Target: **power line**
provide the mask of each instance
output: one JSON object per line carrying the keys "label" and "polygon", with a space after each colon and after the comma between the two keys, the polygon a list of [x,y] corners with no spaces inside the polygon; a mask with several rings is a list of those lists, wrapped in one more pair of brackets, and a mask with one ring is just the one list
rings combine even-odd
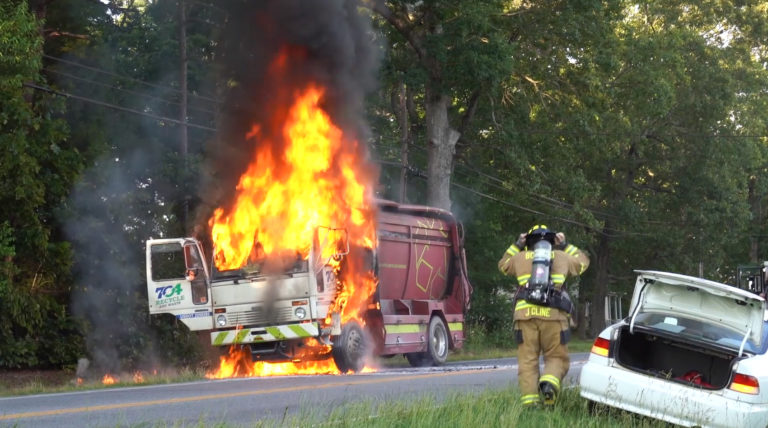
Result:
{"label": "power line", "polygon": [[[482,184],[484,184],[508,193],[513,191],[504,186],[506,182],[501,179],[469,166],[465,164],[456,164],[454,171],[474,179],[475,175],[462,171],[461,169],[467,169],[491,181],[482,180]],[[571,211],[575,211],[575,205],[543,195],[536,194],[529,191],[524,191],[528,198],[538,201],[558,209],[562,208]],[[590,208],[584,208],[584,210],[590,212],[597,218],[610,219],[622,219],[618,215],[603,212]],[[652,220],[643,220],[639,223],[666,226],[673,226],[668,222],[656,221]],[[397,148],[397,146],[382,144],[377,145],[389,148]],[[422,151],[426,151],[426,148],[419,146],[410,146]],[[631,234],[631,232],[616,231],[618,232]]]}
{"label": "power line", "polygon": [[[658,134],[652,133],[638,134],[615,132],[599,132],[557,131],[523,130],[518,130],[514,133],[525,135],[544,135],[565,136],[588,137],[611,137],[634,138],[644,138],[648,139],[659,138],[673,138],[680,135]],[[725,134],[721,135],[709,134],[685,133],[680,133],[686,137],[699,138],[707,138],[714,139],[718,138],[733,139],[766,139],[768,136],[764,135],[739,135]]]}
{"label": "power line", "polygon": [[[139,96],[164,103],[166,104],[180,106],[182,103],[166,100],[162,98],[132,90],[120,88],[109,84],[92,80],[74,75],[50,68],[44,67],[43,70],[52,73],[57,74],[72,79],[112,89],[130,94]],[[213,111],[189,106],[189,109],[207,113],[213,115],[217,114]]]}
{"label": "power line", "polygon": [[[476,177],[459,169],[461,168],[468,169],[492,181],[492,182],[483,181],[482,183],[506,192],[511,192],[511,190],[503,186],[506,181],[473,168],[469,168],[462,164],[457,164],[453,172],[461,173],[472,178]],[[555,208],[564,208],[573,211],[574,209],[573,205],[547,197],[543,195],[537,195],[526,191],[529,198],[540,200],[542,202]],[[610,217],[619,218],[610,214],[606,214],[586,207],[585,210],[590,212],[597,217]],[[412,146],[420,150],[425,151],[427,150],[425,148],[418,146]],[[394,148],[394,146],[388,145],[381,145],[390,148]],[[500,183],[501,185],[493,183],[493,182]]]}
{"label": "power line", "polygon": [[163,121],[209,131],[216,132],[216,128],[213,128],[188,122],[183,122],[179,120],[144,112],[137,110],[124,107],[94,99],[80,96],[53,89],[48,87],[40,86],[32,83],[24,82],[23,86],[57,95],[66,97],[110,108],[117,110],[135,114]]}
{"label": "power line", "polygon": [[[140,80],[129,76],[121,75],[95,67],[89,66],[76,62],[46,54],[43,54],[43,57],[49,59],[100,73],[141,84],[157,89],[164,90],[169,90],[178,93],[182,93],[179,89],[171,87],[159,85]],[[188,93],[189,96],[212,102],[219,104],[223,102],[222,101],[205,96],[192,93]]]}
{"label": "power line", "polygon": [[[650,233],[631,232],[610,228],[606,228],[598,229],[588,224],[569,218],[553,215],[524,206],[480,191],[466,185],[461,184],[454,180],[451,180],[451,185],[479,196],[524,211],[549,219],[562,221],[563,222],[573,224],[589,229],[606,236],[610,237],[633,236],[652,236]],[[412,175],[427,180],[427,176],[424,172],[412,167],[408,166],[408,170]],[[380,164],[402,168],[403,166],[400,162],[381,160],[375,161]],[[501,187],[497,187],[508,192],[511,190]],[[615,232],[613,233],[607,233],[606,231]],[[665,222],[661,224],[667,225]]]}

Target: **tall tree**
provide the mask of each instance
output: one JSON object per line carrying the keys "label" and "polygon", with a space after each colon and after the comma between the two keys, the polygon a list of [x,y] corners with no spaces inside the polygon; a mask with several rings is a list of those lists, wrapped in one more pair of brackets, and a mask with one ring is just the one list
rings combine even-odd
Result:
{"label": "tall tree", "polygon": [[[60,216],[65,225],[64,229],[75,250],[75,283],[71,295],[71,308],[86,324],[86,341],[90,355],[101,369],[116,370],[123,366],[149,365],[157,361],[192,363],[197,353],[189,351],[194,343],[192,335],[174,323],[148,318],[143,251],[143,241],[150,237],[186,235],[191,229],[183,222],[186,197],[196,195],[197,171],[204,140],[210,137],[215,126],[217,102],[210,89],[216,87],[210,77],[214,34],[223,19],[212,6],[204,2],[187,5],[188,101],[186,120],[189,125],[189,163],[180,151],[179,134],[183,99],[180,80],[179,17],[176,1],[142,2],[88,2],[57,0],[48,4],[46,9],[49,34],[78,34],[86,37],[48,37],[45,46],[45,70],[57,93],[67,96],[67,118],[71,131],[70,142],[84,153],[87,166]],[[127,329],[135,332],[126,339],[123,332]]]}
{"label": "tall tree", "polygon": [[[0,275],[0,366],[9,367],[58,365],[73,361],[79,352],[81,343],[74,335],[76,328],[65,307],[70,279],[71,254],[69,244],[57,233],[55,213],[82,166],[81,156],[67,140],[67,126],[61,118],[62,104],[46,93],[37,92],[33,88],[47,84],[41,74],[43,41],[40,21],[29,10],[26,1],[12,1],[0,3],[0,119],[0,256],[3,260]],[[41,334],[42,331],[55,331],[57,334]]]}
{"label": "tall tree", "polygon": [[450,183],[458,144],[473,118],[480,100],[490,92],[497,90],[498,82],[511,71],[513,47],[510,43],[510,31],[506,22],[504,0],[475,3],[459,1],[383,1],[373,0],[362,2],[390,25],[391,65],[397,68],[406,85],[415,89],[422,104],[424,137],[427,153],[427,204],[446,209],[451,209]]}

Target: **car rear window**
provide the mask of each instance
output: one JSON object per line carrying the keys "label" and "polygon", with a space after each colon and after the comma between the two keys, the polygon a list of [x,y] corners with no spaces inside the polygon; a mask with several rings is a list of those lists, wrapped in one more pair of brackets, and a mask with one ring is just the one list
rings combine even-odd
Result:
{"label": "car rear window", "polygon": [[[743,332],[740,332],[720,326],[698,320],[690,319],[678,316],[654,313],[639,313],[635,320],[635,325],[640,325],[674,334],[686,339],[696,341],[714,344],[738,350],[744,338]],[[753,341],[748,340],[744,347],[745,351],[753,353],[761,353],[763,350],[757,348]]]}

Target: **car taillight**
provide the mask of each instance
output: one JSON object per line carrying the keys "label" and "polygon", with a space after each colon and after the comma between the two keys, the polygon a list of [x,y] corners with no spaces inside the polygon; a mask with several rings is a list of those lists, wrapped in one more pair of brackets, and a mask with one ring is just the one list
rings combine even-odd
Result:
{"label": "car taillight", "polygon": [[610,349],[610,341],[607,339],[601,337],[597,337],[591,349],[591,353],[605,357],[609,357]]}
{"label": "car taillight", "polygon": [[742,393],[756,395],[759,391],[759,381],[755,377],[738,373],[735,373],[729,389]]}

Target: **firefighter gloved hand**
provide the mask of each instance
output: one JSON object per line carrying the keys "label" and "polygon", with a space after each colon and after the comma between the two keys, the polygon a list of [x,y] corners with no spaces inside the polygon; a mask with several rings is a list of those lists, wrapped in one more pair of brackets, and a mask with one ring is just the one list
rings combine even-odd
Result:
{"label": "firefighter gloved hand", "polygon": [[525,246],[527,234],[525,233],[521,233],[518,238],[516,242],[515,243],[515,247],[516,245],[518,249],[523,249]]}
{"label": "firefighter gloved hand", "polygon": [[555,234],[555,240],[554,245],[555,249],[562,250],[566,249],[567,243],[566,238],[564,234],[565,233],[559,232]]}

